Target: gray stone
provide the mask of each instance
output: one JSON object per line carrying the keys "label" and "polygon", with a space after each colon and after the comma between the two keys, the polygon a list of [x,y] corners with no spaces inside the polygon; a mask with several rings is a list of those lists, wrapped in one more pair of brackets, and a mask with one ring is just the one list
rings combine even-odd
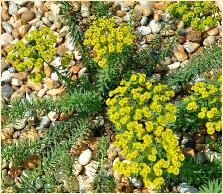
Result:
{"label": "gray stone", "polygon": [[144,26],[146,25],[148,21],[148,17],[147,16],[143,16],[140,22],[141,25]]}
{"label": "gray stone", "polygon": [[4,21],[3,23],[2,21],[2,26],[3,28],[6,32],[11,34],[12,32],[12,27],[8,22]]}
{"label": "gray stone", "polygon": [[154,79],[158,82],[161,80],[161,75],[159,74],[153,74],[152,77]]}
{"label": "gray stone", "polygon": [[11,73],[15,73],[16,71],[17,70],[13,67],[10,67],[9,69],[8,67],[8,71]]}
{"label": "gray stone", "polygon": [[213,36],[209,36],[203,41],[203,45],[208,47],[209,46],[213,45],[215,42],[215,37]]}
{"label": "gray stone", "polygon": [[161,25],[158,21],[154,20],[152,20],[149,25],[153,33],[159,33],[159,31],[160,31],[162,26]]}
{"label": "gray stone", "polygon": [[1,89],[1,93],[3,97],[8,98],[10,98],[13,93],[13,88],[8,84],[4,84]]}
{"label": "gray stone", "polygon": [[39,124],[36,128],[38,130],[44,128],[46,128],[50,126],[50,121],[47,115],[45,117],[44,115],[41,119],[40,123]]}
{"label": "gray stone", "polygon": [[23,119],[17,120],[15,124],[13,124],[13,127],[17,130],[22,130],[27,124],[27,118],[25,118]]}
{"label": "gray stone", "polygon": [[185,50],[189,53],[192,53],[196,51],[200,46],[200,44],[192,42],[186,41],[188,42],[185,42],[183,46]]}
{"label": "gray stone", "polygon": [[181,183],[177,186],[177,190],[181,193],[197,193],[200,191],[198,189],[194,187],[189,185],[186,183]]}
{"label": "gray stone", "polygon": [[9,3],[9,7],[8,11],[9,15],[14,15],[12,14],[18,11],[18,7],[14,2],[10,1]]}
{"label": "gray stone", "polygon": [[135,177],[130,177],[129,179],[130,181],[136,188],[140,189],[142,186],[143,185],[141,180]]}

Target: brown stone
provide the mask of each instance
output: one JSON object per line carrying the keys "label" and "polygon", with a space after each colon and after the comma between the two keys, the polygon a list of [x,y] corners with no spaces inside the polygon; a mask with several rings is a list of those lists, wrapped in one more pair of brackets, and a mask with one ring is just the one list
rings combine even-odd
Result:
{"label": "brown stone", "polygon": [[35,15],[35,13],[33,11],[29,10],[25,11],[24,11],[21,16],[22,25],[23,24],[28,23],[30,21],[34,19]]}
{"label": "brown stone", "polygon": [[164,2],[157,2],[159,3],[155,3],[154,6],[157,10],[158,9],[162,10],[164,5]]}
{"label": "brown stone", "polygon": [[48,11],[47,7],[42,4],[38,6],[39,11],[43,13],[47,11]]}
{"label": "brown stone", "polygon": [[46,77],[50,77],[52,72],[51,68],[47,65],[44,65],[44,72],[46,76]]}
{"label": "brown stone", "polygon": [[57,54],[60,56],[64,56],[64,55],[68,50],[63,43],[62,45],[60,45],[57,49]]}
{"label": "brown stone", "polygon": [[81,68],[79,66],[75,65],[70,68],[70,72],[74,73],[72,74],[77,74],[80,70]]}
{"label": "brown stone", "polygon": [[183,62],[181,61],[187,60],[188,57],[182,45],[180,45],[176,46],[176,48],[174,50],[174,54],[178,61]]}
{"label": "brown stone", "polygon": [[197,144],[203,144],[204,142],[204,136],[200,134],[196,134],[195,136],[195,140]]}
{"label": "brown stone", "polygon": [[2,17],[2,18],[4,21],[8,21],[10,18],[10,17],[6,11],[2,11],[2,15],[1,13]]}
{"label": "brown stone", "polygon": [[182,36],[179,36],[178,41],[180,44],[184,44],[186,41],[186,37]]}
{"label": "brown stone", "polygon": [[124,17],[126,15],[125,11],[121,10],[118,10],[117,12],[117,16],[120,17]]}
{"label": "brown stone", "polygon": [[17,79],[22,80],[22,81],[27,80],[28,74],[27,72],[17,72],[19,73],[15,73],[11,75],[13,77]]}
{"label": "brown stone", "polygon": [[219,34],[219,30],[216,26],[216,28],[214,28],[208,31],[207,34],[210,36],[215,36]]}
{"label": "brown stone", "polygon": [[21,37],[19,32],[17,28],[14,28],[12,32],[12,36],[16,39],[20,39]]}
{"label": "brown stone", "polygon": [[202,33],[201,32],[197,30],[191,29],[188,33],[187,32],[186,39],[192,42],[199,43],[201,42],[202,38]]}
{"label": "brown stone", "polygon": [[73,75],[71,78],[71,80],[75,81],[79,78],[78,77],[77,75]]}
{"label": "brown stone", "polygon": [[194,149],[192,148],[183,148],[181,149],[183,154],[185,154],[185,156],[191,157],[195,157],[196,153]]}
{"label": "brown stone", "polygon": [[20,27],[19,26],[18,31],[21,37],[23,37],[28,31],[30,27],[28,26],[30,25],[24,25]]}
{"label": "brown stone", "polygon": [[12,16],[15,21],[19,20],[20,18],[20,13],[19,15],[16,11],[15,14],[14,12]]}

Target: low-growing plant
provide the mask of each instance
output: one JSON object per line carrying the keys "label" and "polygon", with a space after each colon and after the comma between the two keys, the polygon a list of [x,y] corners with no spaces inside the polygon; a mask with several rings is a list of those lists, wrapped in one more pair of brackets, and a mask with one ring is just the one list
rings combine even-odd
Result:
{"label": "low-growing plant", "polygon": [[199,189],[199,192],[202,193],[221,193],[222,187],[222,181],[218,179],[213,180],[208,181],[208,184],[207,182],[204,186],[203,184]]}
{"label": "low-growing plant", "polygon": [[205,27],[207,26],[212,27],[216,27],[219,21],[220,23],[221,19],[221,16],[217,7],[216,4],[210,1],[202,1],[198,2],[186,1],[181,1],[177,2],[174,2],[168,3],[164,6],[164,10],[170,12],[174,16],[178,18],[181,18],[185,25],[190,26],[191,26],[200,30],[204,31]]}
{"label": "low-growing plant", "polygon": [[108,106],[108,116],[110,120],[114,125],[118,134],[116,136],[115,146],[122,149],[120,153],[127,159],[124,161],[117,161],[114,166],[115,170],[127,177],[134,176],[139,176],[143,178],[143,181],[146,187],[150,187],[159,188],[164,182],[163,175],[167,173],[178,175],[181,163],[184,159],[184,155],[180,151],[178,139],[176,134],[174,134],[170,128],[176,119],[176,107],[169,101],[175,96],[174,91],[168,89],[167,85],[158,84],[156,85],[154,80],[146,81],[146,74],[133,74],[129,81],[122,80],[119,87],[114,90],[109,92],[109,98],[105,101]]}
{"label": "low-growing plant", "polygon": [[221,117],[222,113],[221,111],[222,103],[221,96],[222,88],[221,83],[222,77],[221,79],[221,75],[218,80],[211,83],[198,82],[192,86],[191,90],[191,96],[187,97],[179,104],[178,111],[178,118],[176,122],[176,128],[185,130],[189,129],[195,131],[203,128],[207,129],[207,133],[210,135],[214,134],[216,131],[219,132],[222,130],[222,124]]}
{"label": "low-growing plant", "polygon": [[94,61],[97,62],[100,67],[104,67],[108,65],[108,58],[110,53],[120,53],[122,52],[124,47],[132,44],[135,36],[132,33],[132,27],[124,23],[119,24],[116,24],[114,19],[107,19],[99,18],[99,19],[93,22],[91,27],[85,32],[84,37],[84,45],[93,47],[93,51],[92,53],[94,56]]}
{"label": "low-growing plant", "polygon": [[[50,28],[46,27],[41,28],[43,29],[29,31],[22,39],[18,41],[10,47],[9,52],[9,53],[6,58],[6,60],[12,64],[16,69],[18,71],[25,71],[30,68],[33,69],[29,76],[29,79],[35,82],[41,82],[42,78],[45,76],[44,73],[43,69],[44,67],[44,63],[49,63],[53,58],[56,54],[56,47],[55,47],[57,40],[57,36],[52,32]],[[62,60],[62,64],[65,68],[68,65],[72,57],[70,53],[66,53],[63,59]]]}

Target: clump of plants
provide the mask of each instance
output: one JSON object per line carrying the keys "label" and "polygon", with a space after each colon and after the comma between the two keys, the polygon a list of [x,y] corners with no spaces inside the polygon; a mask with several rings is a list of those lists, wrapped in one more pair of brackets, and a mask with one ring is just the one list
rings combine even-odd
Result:
{"label": "clump of plants", "polygon": [[[204,31],[205,27],[207,26],[212,27],[216,27],[219,21],[220,23],[221,19],[221,16],[217,7],[214,2],[208,1],[199,1],[195,2],[189,1],[178,1],[180,2],[168,3],[164,6],[164,10],[169,12],[174,16],[178,18],[181,18],[185,25],[194,27],[202,31]],[[214,15],[212,14],[215,13]]]}
{"label": "clump of plants", "polygon": [[[16,69],[18,71],[25,71],[28,69],[33,68],[32,72],[29,75],[29,79],[35,82],[41,82],[42,78],[45,77],[43,69],[44,67],[44,63],[48,63],[52,60],[56,53],[56,49],[55,45],[57,41],[57,36],[52,32],[50,28],[46,27],[41,28],[43,29],[29,31],[24,37],[24,38],[18,41],[10,47],[9,53],[6,58],[6,60],[12,64]],[[70,53],[66,53],[63,59],[62,58],[62,63],[65,67],[69,63],[72,57]]]}
{"label": "clump of plants", "polygon": [[94,61],[97,62],[100,67],[105,67],[108,63],[108,58],[110,53],[121,53],[126,45],[127,46],[128,46],[132,44],[135,37],[132,33],[132,27],[124,23],[122,23],[118,26],[119,25],[115,23],[115,20],[111,18],[107,19],[99,18],[99,19],[93,22],[91,27],[87,30],[86,31],[84,35],[84,45],[93,47],[93,51]]}
{"label": "clump of plants", "polygon": [[108,108],[108,116],[110,120],[114,125],[117,132],[115,146],[121,149],[120,153],[127,159],[123,161],[117,161],[114,166],[114,169],[125,176],[130,177],[142,177],[145,186],[158,189],[164,182],[164,178],[166,174],[171,174],[178,175],[180,170],[181,163],[184,159],[184,155],[181,153],[177,136],[170,128],[176,119],[176,107],[169,101],[175,96],[174,91],[168,89],[168,85],[156,84],[154,80],[146,81],[146,74],[133,74],[129,81],[122,80],[119,86],[114,90],[109,92],[109,97],[106,101]]}
{"label": "clump of plants", "polygon": [[179,118],[177,122],[178,128],[182,127],[184,130],[189,128],[195,131],[204,128],[206,129],[208,134],[212,135],[216,132],[220,132],[222,129],[222,123],[221,119],[222,111],[221,112],[222,102],[221,95],[222,91],[221,80],[222,80],[221,75],[218,80],[214,83],[210,83],[198,82],[192,86],[191,90],[192,92],[190,96],[185,98],[179,106],[179,110],[178,112]]}

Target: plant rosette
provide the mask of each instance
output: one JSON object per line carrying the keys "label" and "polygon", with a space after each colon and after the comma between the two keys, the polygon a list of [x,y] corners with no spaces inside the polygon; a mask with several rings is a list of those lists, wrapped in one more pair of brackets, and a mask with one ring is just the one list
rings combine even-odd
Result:
{"label": "plant rosette", "polygon": [[111,19],[107,19],[99,18],[99,19],[93,22],[91,27],[87,30],[86,31],[84,35],[84,45],[87,46],[93,47],[93,53],[95,53],[94,57],[94,61],[98,63],[99,67],[103,68],[107,66],[108,64],[109,55],[112,54],[116,53],[117,54],[122,53],[124,49],[128,46],[132,45],[135,37],[136,36],[132,34],[132,27],[124,23],[118,24],[115,23],[115,19],[109,18]]}
{"label": "plant rosette", "polygon": [[[184,155],[181,153],[178,140],[177,135],[173,133],[170,127],[175,121],[177,108],[170,102],[174,95],[174,91],[168,89],[168,85],[156,84],[154,80],[146,81],[146,74],[133,74],[129,81],[122,80],[119,86],[114,90],[109,92],[109,97],[106,101],[108,108],[108,115],[109,119],[114,125],[117,133],[114,145],[122,150],[119,152],[127,159],[123,161],[117,161],[114,165],[114,170],[115,170],[127,177],[142,177],[144,184],[146,187],[158,189],[164,182],[164,177],[168,174],[178,175],[180,170],[181,163],[184,159]],[[127,160],[131,162],[124,162]]]}
{"label": "plant rosette", "polygon": [[214,83],[210,83],[198,82],[192,86],[191,90],[192,92],[190,96],[185,98],[182,103],[180,103],[178,110],[179,119],[177,120],[176,125],[178,124],[186,126],[185,128],[187,129],[189,128],[195,131],[199,130],[201,128],[206,128],[208,135],[212,135],[216,132],[221,132],[222,128],[222,122],[221,118],[222,114],[222,100],[221,96],[222,88],[221,82],[222,78],[221,79],[221,75],[218,80]]}
{"label": "plant rosette", "polygon": [[[46,27],[43,27],[43,28],[35,30],[29,31],[22,39],[18,41],[10,47],[9,53],[6,58],[6,60],[12,64],[16,69],[18,71],[25,71],[28,69],[33,69],[29,76],[29,79],[37,83],[41,82],[42,78],[45,76],[44,73],[43,69],[44,67],[44,63],[49,63],[55,57],[56,53],[56,48],[57,36],[52,32],[50,28]],[[61,61],[63,67],[66,67],[69,63],[72,58],[72,57],[71,53],[67,52]]]}

